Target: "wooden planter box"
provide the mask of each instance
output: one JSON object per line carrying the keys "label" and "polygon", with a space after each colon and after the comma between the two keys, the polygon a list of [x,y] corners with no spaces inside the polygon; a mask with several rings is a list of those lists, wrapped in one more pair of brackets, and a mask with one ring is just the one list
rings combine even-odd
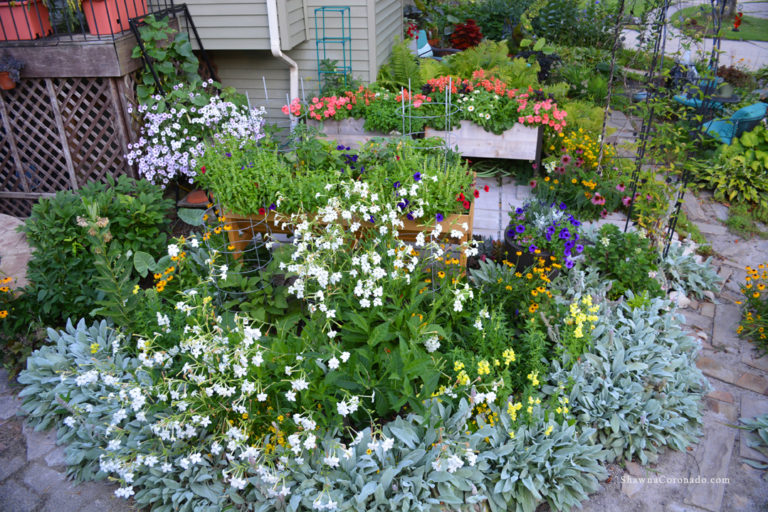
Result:
{"label": "wooden planter box", "polygon": [[52,33],[52,29],[49,18],[49,10],[40,0],[22,0],[14,2],[0,2],[0,41],[30,40],[48,36]]}
{"label": "wooden planter box", "polygon": [[[276,214],[272,210],[263,215],[241,215],[230,213],[225,214],[226,220],[225,224],[232,227],[227,232],[229,243],[234,246],[234,253],[236,257],[244,251],[256,233],[272,233],[293,234],[292,226],[281,226],[288,216]],[[440,224],[442,225],[441,239],[451,243],[461,244],[472,239],[472,235],[474,215],[474,202],[472,202],[469,212],[465,214],[455,214],[447,216]],[[403,217],[404,226],[399,231],[399,238],[405,241],[414,242],[419,233],[431,231],[434,226],[425,226]],[[468,229],[460,239],[450,237],[450,231],[455,230],[463,231],[461,224],[467,223]],[[462,252],[460,262],[462,266],[466,267],[466,255]],[[361,223],[364,230],[367,223]]]}
{"label": "wooden planter box", "polygon": [[518,124],[499,135],[488,132],[481,127],[469,121],[462,120],[459,128],[447,132],[427,127],[425,131],[425,137],[439,137],[444,139],[450,147],[457,147],[462,156],[469,157],[495,158],[533,161],[537,163],[537,168],[540,162],[542,139],[543,132],[542,127],[529,127]]}
{"label": "wooden planter box", "polygon": [[338,121],[336,120],[319,121],[308,119],[307,126],[317,127],[323,132],[325,140],[334,140],[340,144],[355,149],[371,140],[373,137],[384,137],[388,136],[382,132],[375,132],[363,130],[364,119],[355,119],[350,118]]}

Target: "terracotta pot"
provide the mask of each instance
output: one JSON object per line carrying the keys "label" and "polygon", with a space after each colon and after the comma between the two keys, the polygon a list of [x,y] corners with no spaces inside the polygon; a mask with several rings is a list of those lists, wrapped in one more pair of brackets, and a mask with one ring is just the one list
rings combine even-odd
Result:
{"label": "terracotta pot", "polygon": [[10,90],[16,87],[16,83],[10,77],[9,72],[3,70],[0,74],[0,89],[5,90]]}
{"label": "terracotta pot", "polygon": [[84,0],[82,4],[82,9],[87,21],[89,32],[94,35],[110,35],[129,30],[129,19],[147,14],[147,4],[146,0]]}
{"label": "terracotta pot", "polygon": [[52,33],[48,9],[40,0],[21,0],[13,3],[7,2],[0,3],[0,41],[30,40],[48,36]]}
{"label": "terracotta pot", "polygon": [[206,204],[210,201],[207,193],[201,190],[193,190],[185,197],[184,201],[189,204]]}

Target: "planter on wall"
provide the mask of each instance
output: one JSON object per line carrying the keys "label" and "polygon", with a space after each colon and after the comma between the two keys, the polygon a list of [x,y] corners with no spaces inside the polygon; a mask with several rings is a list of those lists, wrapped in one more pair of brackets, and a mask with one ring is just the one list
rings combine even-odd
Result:
{"label": "planter on wall", "polygon": [[10,76],[9,72],[3,70],[0,74],[0,89],[5,90],[10,90],[16,87],[16,83]]}
{"label": "planter on wall", "polygon": [[349,118],[341,120],[331,120],[319,121],[308,119],[307,126],[317,127],[323,132],[325,140],[335,140],[340,144],[356,150],[358,146],[366,143],[375,137],[386,137],[387,135],[382,132],[378,132],[366,131],[363,127],[364,123],[364,119],[358,119]]}
{"label": "planter on wall", "polygon": [[530,127],[518,124],[499,135],[488,132],[481,127],[467,120],[462,120],[459,128],[447,132],[427,127],[425,131],[425,137],[439,137],[444,139],[450,147],[458,147],[458,152],[467,157],[499,158],[503,159],[526,160],[539,162],[541,150],[542,127]]}
{"label": "planter on wall", "polygon": [[48,8],[39,0],[20,0],[12,3],[8,1],[0,1],[0,37],[0,41],[30,40],[48,36],[53,32],[50,22]]}
{"label": "planter on wall", "polygon": [[110,35],[129,30],[129,19],[147,14],[147,4],[146,0],[84,0],[82,4],[82,9],[87,21],[89,32],[94,35]]}

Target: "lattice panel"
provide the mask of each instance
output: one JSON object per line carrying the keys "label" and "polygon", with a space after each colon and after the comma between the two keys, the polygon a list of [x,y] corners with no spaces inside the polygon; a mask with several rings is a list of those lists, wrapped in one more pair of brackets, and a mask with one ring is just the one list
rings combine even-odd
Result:
{"label": "lattice panel", "polygon": [[25,218],[30,216],[32,207],[37,200],[31,199],[8,198],[0,196],[0,214],[10,215],[21,218]]}
{"label": "lattice panel", "polygon": [[[9,191],[23,191],[21,180],[12,152],[11,144],[6,132],[2,116],[2,110],[0,110],[0,190]],[[0,202],[4,202],[1,198]]]}
{"label": "lattice panel", "polygon": [[103,181],[106,175],[121,172],[126,166],[123,156],[124,152],[118,131],[119,118],[115,109],[109,78],[70,78],[68,79],[54,79],[53,84],[59,105],[68,144],[79,187],[90,181]]}
{"label": "lattice panel", "polygon": [[23,176],[20,177],[21,191],[31,193],[54,192],[71,188],[71,182],[66,171],[67,165],[57,127],[55,112],[48,91],[45,79],[23,79],[12,91],[6,91],[3,98],[10,126],[23,170]]}

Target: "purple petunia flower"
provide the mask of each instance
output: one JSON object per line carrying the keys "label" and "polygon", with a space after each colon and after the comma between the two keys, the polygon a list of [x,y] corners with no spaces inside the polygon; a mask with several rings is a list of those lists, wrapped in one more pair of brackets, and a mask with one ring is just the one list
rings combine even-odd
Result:
{"label": "purple petunia flower", "polygon": [[277,204],[274,203],[270,204],[270,205],[268,209],[271,210],[276,210],[276,205]]}
{"label": "purple petunia flower", "polygon": [[564,248],[567,250],[569,250],[573,248],[575,244],[573,241],[569,240],[564,243]]}
{"label": "purple petunia flower", "polygon": [[408,212],[407,217],[410,220],[414,220],[413,212]]}
{"label": "purple petunia flower", "polygon": [[574,261],[570,259],[566,258],[565,264],[566,268],[570,269],[571,268],[574,266]]}
{"label": "purple petunia flower", "polygon": [[578,243],[575,247],[577,254],[578,254],[582,253],[584,249],[583,245],[579,244]]}
{"label": "purple petunia flower", "polygon": [[400,181],[396,181],[393,185],[393,188],[396,189],[400,188],[401,184]]}
{"label": "purple petunia flower", "polygon": [[519,233],[524,233],[525,231],[525,226],[523,225],[518,225],[515,229],[516,232]]}
{"label": "purple petunia flower", "polygon": [[231,158],[232,156],[231,152],[226,152],[225,155],[226,157]]}
{"label": "purple petunia flower", "polygon": [[375,223],[375,219],[373,215],[371,215],[369,219],[368,219],[370,223]]}
{"label": "purple petunia flower", "polygon": [[437,213],[436,216],[436,220],[437,222],[441,222],[445,219],[444,218],[443,214],[439,213]]}
{"label": "purple petunia flower", "polygon": [[538,249],[537,245],[531,244],[528,249],[531,254],[535,253]]}
{"label": "purple petunia flower", "polygon": [[345,148],[345,146],[343,145],[339,145],[335,148],[338,150],[344,150]]}
{"label": "purple petunia flower", "polygon": [[419,181],[421,180],[421,173],[419,172],[417,172],[413,174],[413,176],[414,180],[418,182]]}
{"label": "purple petunia flower", "polygon": [[564,240],[570,238],[570,233],[568,229],[567,228],[563,228],[559,233],[559,238]]}
{"label": "purple petunia flower", "polygon": [[563,202],[561,202],[559,206],[560,210],[565,210],[567,209],[567,205]]}

